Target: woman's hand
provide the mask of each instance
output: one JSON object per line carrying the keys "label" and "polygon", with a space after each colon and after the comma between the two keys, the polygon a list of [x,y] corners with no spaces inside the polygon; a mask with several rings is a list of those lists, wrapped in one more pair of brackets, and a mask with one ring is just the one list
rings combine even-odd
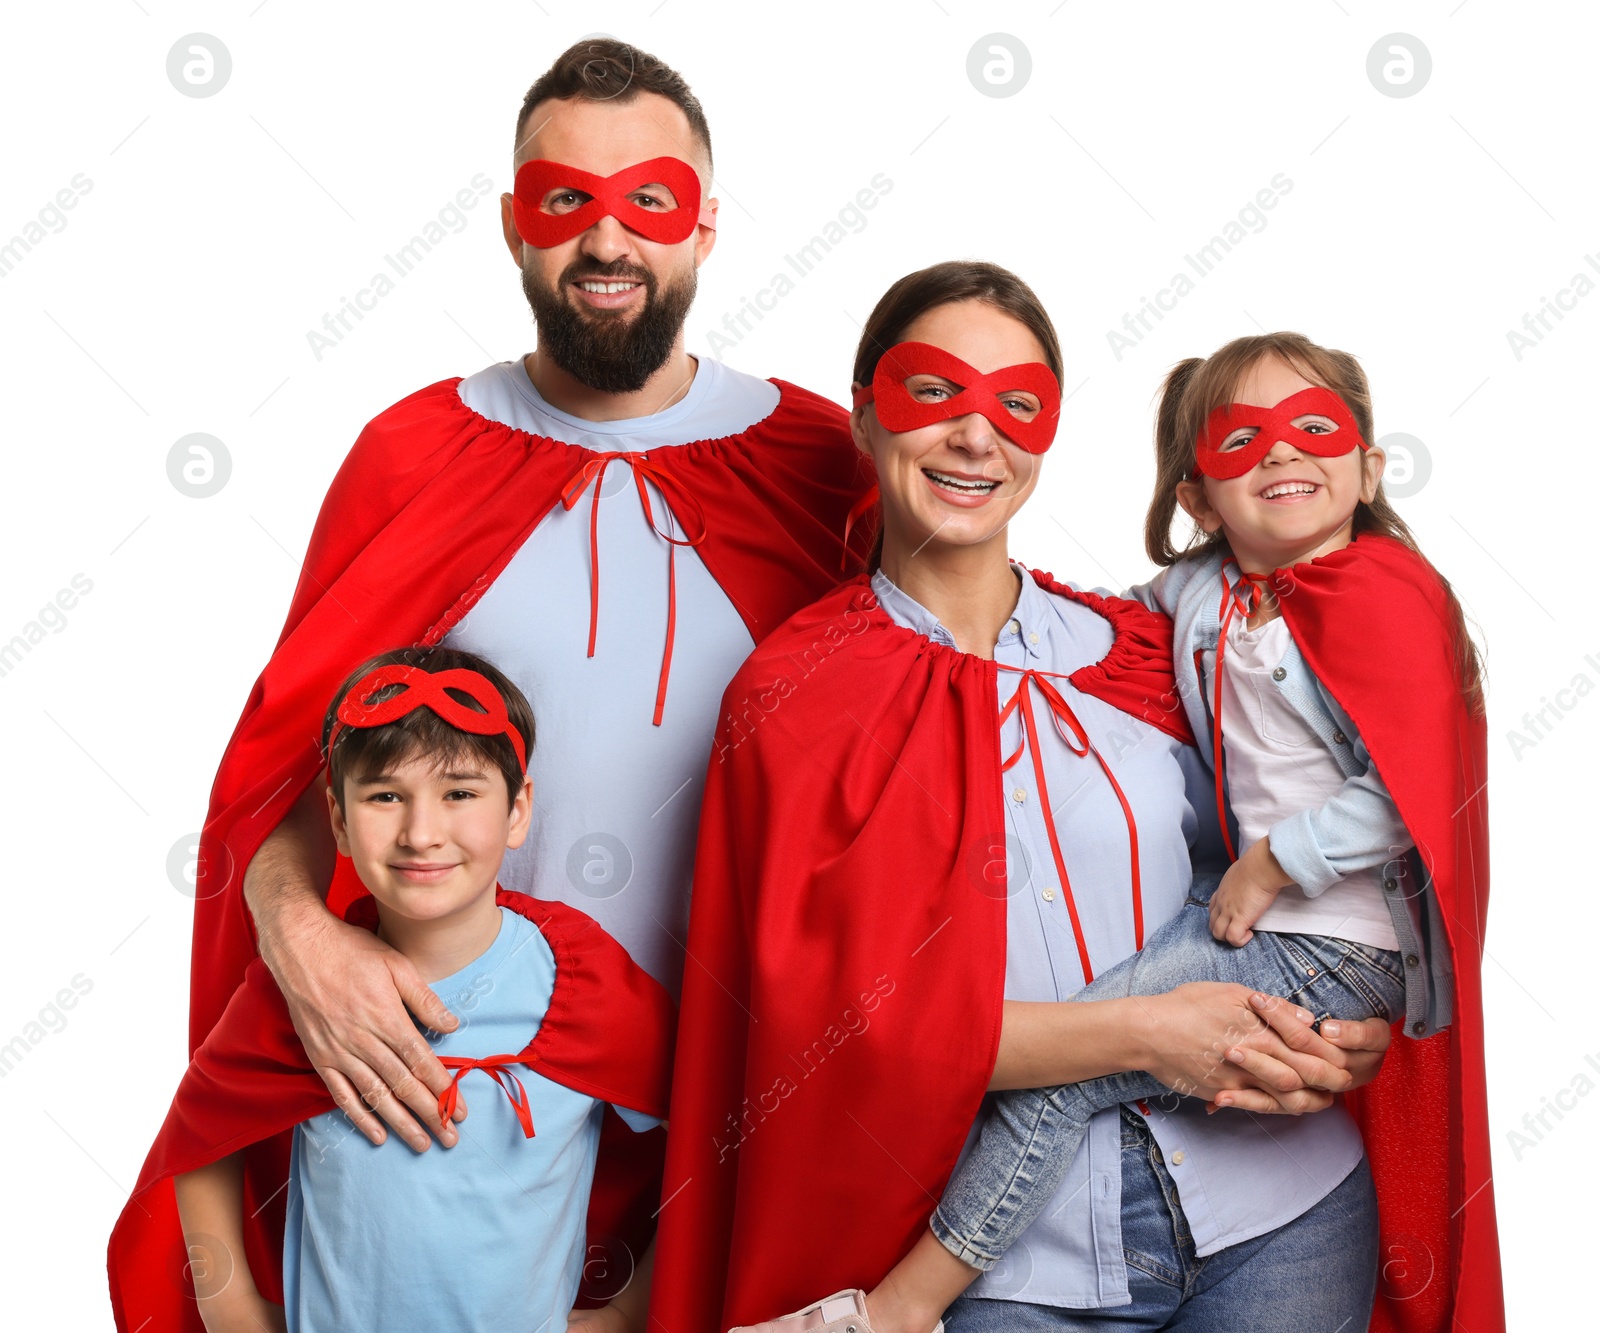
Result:
{"label": "woman's hand", "polygon": [[1142,1012],[1143,1068],[1181,1094],[1203,1098],[1217,1105],[1268,1113],[1302,1114],[1331,1106],[1334,1094],[1356,1085],[1355,1066],[1364,1082],[1375,1075],[1389,1032],[1380,1022],[1339,1024],[1339,1043],[1319,1036],[1311,1027],[1312,1014],[1287,1002],[1234,984],[1205,982],[1183,985],[1164,995],[1129,998]]}
{"label": "woman's hand", "polygon": [[1292,1113],[1322,1109],[1332,1101],[1331,1093],[1365,1085],[1378,1075],[1393,1033],[1384,1019],[1323,1021],[1320,1034],[1311,1027],[1312,1015],[1279,997],[1253,995],[1251,1005],[1281,1042],[1284,1051],[1245,1042],[1226,1053],[1230,1062],[1257,1081],[1258,1087],[1247,1086],[1219,1093],[1213,1100],[1212,1110],[1230,1107],[1263,1113]]}

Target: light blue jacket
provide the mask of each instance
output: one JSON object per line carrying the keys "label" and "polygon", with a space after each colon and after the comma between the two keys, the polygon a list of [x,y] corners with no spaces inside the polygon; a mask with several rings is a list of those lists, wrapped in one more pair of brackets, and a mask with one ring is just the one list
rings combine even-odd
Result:
{"label": "light blue jacket", "polygon": [[[1308,896],[1316,897],[1347,873],[1378,866],[1385,866],[1384,885],[1407,980],[1406,1032],[1421,1038],[1449,1024],[1454,988],[1442,920],[1425,868],[1382,779],[1351,719],[1310,669],[1292,639],[1288,651],[1270,675],[1278,690],[1338,763],[1346,781],[1323,805],[1289,816],[1268,830],[1273,853],[1285,870]],[[1226,550],[1218,549],[1188,557],[1126,594],[1168,614],[1175,621],[1174,652],[1178,689],[1201,754],[1213,768],[1211,711]],[[1237,843],[1237,828],[1230,811],[1228,823]]]}

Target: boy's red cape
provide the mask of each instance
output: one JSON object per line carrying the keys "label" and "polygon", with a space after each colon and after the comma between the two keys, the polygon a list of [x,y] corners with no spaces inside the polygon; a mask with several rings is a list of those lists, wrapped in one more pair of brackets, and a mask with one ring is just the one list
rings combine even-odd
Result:
{"label": "boy's red cape", "polygon": [[[875,1285],[916,1240],[947,1183],[995,1065],[1002,1012],[1005,951],[1005,847],[995,666],[894,626],[859,579],[831,593],[761,644],[729,687],[705,791],[684,991],[652,1312],[652,1333],[715,1333],[796,1309],[832,1290]],[[1457,983],[1453,1028],[1426,1042],[1397,1041],[1378,1080],[1352,1099],[1378,1179],[1384,1250],[1374,1330],[1491,1333],[1504,1329],[1487,1146],[1478,979],[1487,867],[1483,790],[1484,726],[1460,701],[1442,584],[1417,556],[1363,537],[1348,555],[1297,567],[1283,607],[1308,662],[1355,720],[1428,864],[1450,931]],[[1070,591],[1034,575],[1048,590],[1086,602],[1111,620],[1116,642],[1104,661],[1073,675],[1074,685],[1188,741],[1190,735],[1173,687],[1170,621],[1134,604]],[[1337,669],[1352,643],[1374,645],[1358,681]]]}
{"label": "boy's red cape", "polygon": [[[321,770],[320,730],[332,693],[355,663],[402,644],[435,645],[471,609],[546,514],[602,455],[486,419],[461,402],[455,377],[424,388],[388,408],[365,427],[329,488],[317,520],[284,627],[269,663],[257,679],[219,767],[200,841],[192,953],[189,1052],[193,1055],[222,1015],[256,955],[254,927],[242,895],[243,873],[260,845]],[[771,414],[737,435],[648,450],[653,473],[681,529],[706,533],[697,551],[757,642],[836,582],[846,555],[842,543],[848,514],[874,481],[870,464],[853,445],[843,408],[779,379],[780,400]],[[659,1134],[602,1139],[601,1161],[621,1153],[633,1158],[632,1174],[601,1170],[590,1202],[590,1241],[647,1240],[659,1196]],[[336,912],[364,891],[342,857],[327,901]]]}
{"label": "boy's red cape", "polygon": [[[175,1199],[172,1178],[245,1149],[245,1256],[259,1292],[281,1305],[284,1214],[292,1127],[336,1106],[293,1030],[285,1001],[262,960],[250,962],[223,1015],[194,1055],[136,1185],[112,1233],[108,1256],[112,1303],[119,1333],[205,1333],[188,1274],[188,1259]],[[495,900],[534,922],[550,946],[557,966],[552,998],[536,1035],[520,1053],[524,1063],[551,1080],[599,1100],[665,1118],[670,1079],[674,1008],[668,994],[594,920],[566,905],[499,889]],[[372,898],[354,900],[345,919],[373,928],[378,920]],[[619,1138],[627,1129],[608,1111],[611,1134]],[[613,1153],[607,1170],[620,1165]]]}

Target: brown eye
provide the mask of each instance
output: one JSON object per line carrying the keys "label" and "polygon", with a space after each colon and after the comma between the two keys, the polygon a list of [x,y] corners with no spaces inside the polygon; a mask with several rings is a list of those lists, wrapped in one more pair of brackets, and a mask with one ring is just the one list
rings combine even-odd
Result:
{"label": "brown eye", "polygon": [[1246,427],[1231,433],[1222,443],[1219,447],[1218,452],[1227,452],[1241,448],[1248,444],[1257,434],[1257,427]]}
{"label": "brown eye", "polygon": [[1292,424],[1297,428],[1314,435],[1332,434],[1337,432],[1338,426],[1328,419],[1320,416],[1312,416],[1296,419]]}

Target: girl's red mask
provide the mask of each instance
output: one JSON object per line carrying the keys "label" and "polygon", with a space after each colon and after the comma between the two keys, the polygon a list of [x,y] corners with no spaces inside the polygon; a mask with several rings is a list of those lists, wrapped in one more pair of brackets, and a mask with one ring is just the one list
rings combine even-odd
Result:
{"label": "girl's red mask", "polygon": [[[1346,403],[1335,393],[1318,385],[1297,392],[1269,408],[1232,402],[1213,410],[1196,444],[1196,460],[1192,478],[1202,475],[1224,480],[1241,477],[1258,465],[1279,439],[1298,450],[1324,457],[1338,457],[1358,447],[1368,448]],[[1327,434],[1315,434],[1291,424],[1297,417],[1319,415],[1334,423],[1336,430]],[[1223,452],[1220,447],[1229,435],[1244,427],[1256,427],[1256,434],[1243,446]]]}
{"label": "girl's red mask", "polygon": [[[922,342],[902,342],[886,350],[878,361],[872,384],[857,390],[852,397],[855,407],[874,402],[880,423],[889,431],[900,433],[973,413],[981,414],[1009,440],[1030,453],[1043,454],[1052,443],[1059,421],[1061,402],[1059,382],[1046,364],[1038,362],[1021,363],[984,374],[944,349]],[[906,379],[917,374],[933,374],[961,387],[960,392],[941,402],[919,402],[906,387]],[[1028,392],[1040,401],[1040,409],[1031,421],[1022,421],[1007,408],[1001,399],[1015,392]]]}
{"label": "girl's red mask", "polygon": [[[659,244],[677,244],[687,239],[699,225],[715,228],[715,212],[701,207],[700,177],[689,163],[675,157],[660,157],[628,166],[605,178],[570,165],[546,159],[527,160],[516,173],[513,202],[514,221],[522,240],[537,248],[550,248],[574,238],[606,216],[612,216],[629,229]],[[659,211],[644,208],[628,197],[641,186],[658,183],[668,189],[677,206]],[[588,196],[588,201],[572,211],[556,214],[543,211],[543,202],[552,189],[568,190]]]}
{"label": "girl's red mask", "polygon": [[[525,773],[527,761],[525,742],[518,728],[510,722],[505,701],[494,685],[480,673],[462,667],[431,673],[418,667],[396,663],[377,668],[353,685],[339,705],[328,743],[329,753],[343,725],[364,728],[387,724],[424,706],[456,729],[478,735],[506,735]],[[455,689],[476,701],[484,711],[477,711],[451,697],[446,689]],[[398,683],[407,687],[380,701],[371,702],[373,696]]]}

